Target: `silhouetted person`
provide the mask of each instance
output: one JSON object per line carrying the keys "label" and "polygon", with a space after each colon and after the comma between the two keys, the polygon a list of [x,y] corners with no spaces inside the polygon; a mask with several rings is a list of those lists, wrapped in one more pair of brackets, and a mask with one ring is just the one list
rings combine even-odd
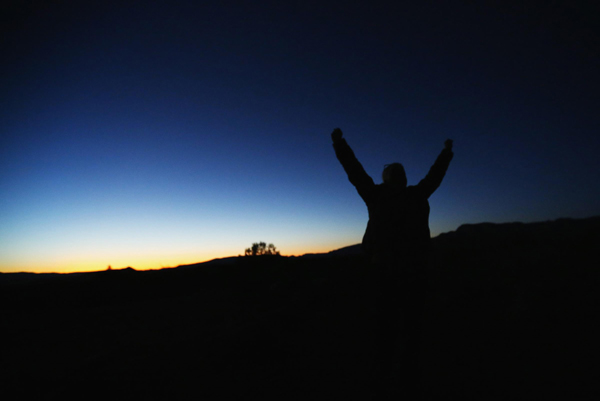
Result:
{"label": "silhouetted person", "polygon": [[[374,383],[377,394],[380,399],[392,398],[394,390],[411,399],[419,398],[418,387],[420,379],[418,368],[418,359],[420,343],[420,327],[427,281],[426,272],[430,244],[429,215],[430,209],[428,199],[441,184],[453,155],[452,140],[446,140],[444,148],[425,178],[414,186],[408,186],[404,167],[399,163],[387,164],[382,172],[383,183],[376,185],[373,180],[365,171],[344,138],[340,129],[335,129],[331,135],[337,157],[368,209],[369,219],[362,243],[363,250],[369,255],[377,278],[376,286],[377,318],[378,325],[377,329]],[[400,371],[395,381],[393,377],[394,358],[396,354],[400,364]]]}

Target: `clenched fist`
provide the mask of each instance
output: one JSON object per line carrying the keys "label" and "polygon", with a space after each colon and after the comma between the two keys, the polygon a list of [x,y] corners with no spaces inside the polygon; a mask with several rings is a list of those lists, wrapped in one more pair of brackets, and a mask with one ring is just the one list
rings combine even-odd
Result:
{"label": "clenched fist", "polygon": [[335,142],[340,140],[341,139],[342,139],[343,134],[340,128],[335,128],[331,135],[332,140]]}

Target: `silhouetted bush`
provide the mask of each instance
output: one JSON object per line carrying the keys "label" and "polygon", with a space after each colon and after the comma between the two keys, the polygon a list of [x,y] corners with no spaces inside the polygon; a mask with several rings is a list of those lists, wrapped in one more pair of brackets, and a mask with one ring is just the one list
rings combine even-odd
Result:
{"label": "silhouetted bush", "polygon": [[275,246],[271,243],[267,245],[265,242],[261,242],[257,243],[252,243],[252,247],[245,249],[245,256],[252,256],[273,255],[280,255],[279,251],[277,251]]}

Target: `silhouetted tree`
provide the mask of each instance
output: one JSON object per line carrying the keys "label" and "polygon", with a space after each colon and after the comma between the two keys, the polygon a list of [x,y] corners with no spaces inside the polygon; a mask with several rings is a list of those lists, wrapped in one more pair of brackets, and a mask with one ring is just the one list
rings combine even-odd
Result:
{"label": "silhouetted tree", "polygon": [[273,255],[279,255],[280,253],[272,243],[268,244],[268,245],[264,242],[260,242],[258,243],[252,243],[252,247],[245,249],[245,256],[252,256]]}

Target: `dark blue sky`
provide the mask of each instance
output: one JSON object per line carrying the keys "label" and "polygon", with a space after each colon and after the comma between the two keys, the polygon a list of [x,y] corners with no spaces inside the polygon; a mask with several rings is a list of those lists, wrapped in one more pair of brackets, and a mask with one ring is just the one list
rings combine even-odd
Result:
{"label": "dark blue sky", "polygon": [[0,205],[0,271],[76,271],[115,267],[158,268],[242,253],[253,241],[273,242],[285,254],[324,251],[360,242],[367,219],[366,209],[335,158],[329,135],[334,127],[340,127],[369,174],[378,182],[384,163],[403,162],[411,185],[417,183],[427,172],[448,137],[455,140],[455,156],[443,184],[432,197],[430,223],[433,235],[454,229],[464,223],[544,220],[600,214],[599,39],[593,23],[598,11],[577,3],[549,2],[539,7],[528,1],[509,6],[504,2],[398,2],[393,6],[369,2],[331,5],[324,2],[179,2],[12,2],[2,14]]}

